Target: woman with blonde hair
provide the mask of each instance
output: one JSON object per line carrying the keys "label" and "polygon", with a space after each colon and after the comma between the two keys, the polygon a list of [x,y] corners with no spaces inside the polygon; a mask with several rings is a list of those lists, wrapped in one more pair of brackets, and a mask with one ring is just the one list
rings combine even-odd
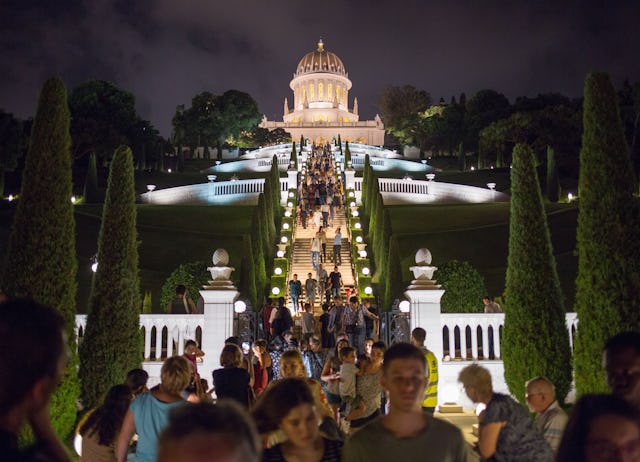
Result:
{"label": "woman with blonde hair", "polygon": [[461,370],[458,380],[464,386],[467,396],[475,403],[482,403],[487,407],[478,415],[479,431],[477,448],[482,458],[510,462],[554,462],[554,455],[552,449],[532,423],[528,412],[524,407],[507,395],[493,392],[491,375],[487,369],[476,364],[472,364]]}
{"label": "woman with blonde hair", "polygon": [[131,404],[125,416],[116,447],[116,462],[125,462],[129,442],[135,433],[138,432],[138,440],[136,452],[136,462],[155,462],[157,458],[158,435],[168,424],[169,411],[174,408],[184,403],[183,392],[190,382],[192,370],[189,361],[182,356],[174,356],[165,360],[161,370],[161,383],[150,391],[139,395]]}

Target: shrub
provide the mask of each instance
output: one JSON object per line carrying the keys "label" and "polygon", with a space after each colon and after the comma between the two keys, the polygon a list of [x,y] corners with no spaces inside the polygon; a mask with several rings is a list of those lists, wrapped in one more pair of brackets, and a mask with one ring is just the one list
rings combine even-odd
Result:
{"label": "shrub", "polygon": [[201,261],[197,261],[180,265],[178,268],[176,268],[166,280],[162,288],[161,297],[161,307],[162,311],[166,311],[167,306],[175,296],[175,290],[176,286],[181,284],[185,286],[190,297],[196,302],[199,296],[199,292],[203,285],[207,284],[210,278],[210,274],[206,268],[211,265]]}
{"label": "shrub", "polygon": [[487,293],[484,281],[479,272],[469,263],[465,261],[450,260],[438,268],[434,274],[434,279],[441,285],[445,292],[441,299],[441,312],[448,313],[471,313],[483,311],[482,299]]}

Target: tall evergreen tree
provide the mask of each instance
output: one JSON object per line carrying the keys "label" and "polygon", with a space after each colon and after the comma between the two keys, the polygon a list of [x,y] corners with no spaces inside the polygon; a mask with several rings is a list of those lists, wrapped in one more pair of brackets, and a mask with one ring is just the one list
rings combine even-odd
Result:
{"label": "tall evergreen tree", "polygon": [[557,164],[555,160],[555,155],[554,151],[551,146],[547,146],[547,164],[546,185],[547,197],[550,202],[558,202],[559,197],[560,193],[560,187],[558,169]]}
{"label": "tall evergreen tree", "polygon": [[84,199],[85,203],[98,203],[100,200],[100,196],[98,187],[97,172],[96,161],[96,157],[95,153],[91,153],[89,157],[89,161],[87,171],[84,188]]}
{"label": "tall evergreen tree", "polygon": [[402,278],[402,271],[400,258],[398,241],[396,236],[392,236],[390,240],[388,253],[386,275],[383,310],[389,311],[395,299],[401,297],[403,292],[406,288]]}
{"label": "tall evergreen tree", "polygon": [[243,249],[241,265],[240,280],[240,292],[249,299],[250,304],[255,311],[259,308],[256,284],[256,276],[254,262],[252,239],[251,235],[245,234],[243,237]]}
{"label": "tall evergreen tree", "polygon": [[300,145],[299,143],[300,150],[302,150],[305,144],[304,142],[304,138],[302,134],[300,136]]}
{"label": "tall evergreen tree", "polygon": [[364,212],[366,216],[370,216],[370,204],[368,201],[367,193],[371,180],[370,159],[369,154],[366,154],[364,159],[363,176],[363,180],[361,186],[361,200]]}
{"label": "tall evergreen tree", "polygon": [[180,146],[178,149],[176,170],[179,172],[183,172],[184,170],[185,162],[185,158],[183,149]]}
{"label": "tall evergreen tree", "polygon": [[509,248],[506,282],[506,297],[505,324],[502,348],[506,381],[511,393],[524,403],[525,381],[536,376],[546,376],[554,383],[558,399],[561,403],[569,390],[572,378],[569,364],[571,355],[562,297],[542,196],[536,171],[534,153],[528,145],[518,144],[513,151],[513,162],[511,172],[511,190]]}
{"label": "tall evergreen tree", "polygon": [[31,134],[30,144],[23,173],[22,187],[10,235],[1,287],[8,296],[27,296],[56,309],[66,319],[69,348],[73,355],[66,370],[61,384],[53,395],[51,406],[51,413],[54,430],[63,437],[72,432],[76,417],[76,403],[79,390],[79,382],[75,371],[77,364],[75,333],[76,294],[77,288],[76,278],[77,268],[75,245],[75,223],[70,199],[72,194],[72,164],[69,129],[70,121],[66,90],[62,81],[57,78],[51,78],[44,83],[40,96]]}
{"label": "tall evergreen tree", "polygon": [[252,219],[252,233],[253,233],[251,241],[253,254],[253,260],[255,267],[255,283],[258,300],[259,302],[265,294],[266,285],[268,281],[266,273],[264,246],[264,227],[261,220],[262,219],[262,215],[258,207],[255,207]]}
{"label": "tall evergreen tree", "polygon": [[349,146],[349,142],[347,141],[345,144],[345,151],[344,156],[345,168],[347,168],[349,163],[351,160],[351,154]]}
{"label": "tall evergreen tree", "polygon": [[391,223],[389,211],[381,207],[382,211],[382,217],[381,219],[382,225],[379,230],[380,236],[378,240],[378,246],[375,248],[374,255],[377,255],[375,266],[380,292],[385,288],[386,280],[387,261],[389,253],[389,243],[392,233]]}
{"label": "tall evergreen tree", "polygon": [[274,226],[278,229],[282,216],[280,185],[280,175],[278,165],[278,158],[274,155],[272,160],[272,164],[268,180],[269,184],[269,191],[270,193],[268,199],[272,210],[272,214],[274,222]]}
{"label": "tall evergreen tree", "polygon": [[[269,262],[274,252],[273,245],[274,247],[275,241],[276,231],[271,208],[267,205],[265,193],[260,193],[258,200],[258,209],[262,214],[261,223],[264,228],[262,233],[263,237],[263,242],[264,254],[267,262]],[[267,264],[268,269],[268,263]]]}
{"label": "tall evergreen tree", "polygon": [[296,151],[296,145],[295,140],[292,144],[292,148],[290,160],[294,162],[294,166],[296,170],[298,167],[298,163]]}
{"label": "tall evergreen tree", "polygon": [[104,395],[114,383],[123,383],[128,370],[139,367],[142,360],[142,345],[139,332],[140,294],[138,267],[138,254],[133,157],[129,147],[122,146],[117,149],[111,162],[108,184],[98,242],[98,267],[94,277],[88,308],[87,325],[84,338],[79,350],[80,358],[79,372],[82,382],[82,399],[85,406],[93,407],[99,404]]}
{"label": "tall evergreen tree", "polygon": [[593,73],[586,77],[584,91],[582,147],[580,153],[579,196],[579,208],[577,233],[578,267],[575,308],[580,322],[575,342],[574,361],[576,389],[580,394],[607,390],[600,357],[605,340],[620,331],[640,327],[640,255],[638,207],[633,195],[635,189],[633,173],[619,113],[617,96],[607,74]]}

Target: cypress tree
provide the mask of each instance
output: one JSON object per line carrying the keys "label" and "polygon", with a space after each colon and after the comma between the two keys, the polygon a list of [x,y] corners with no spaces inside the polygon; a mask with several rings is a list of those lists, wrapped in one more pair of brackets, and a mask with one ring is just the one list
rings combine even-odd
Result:
{"label": "cypress tree", "polygon": [[256,291],[259,301],[264,295],[267,282],[267,278],[265,264],[264,241],[264,227],[261,220],[262,216],[258,207],[255,207],[252,219],[252,230],[253,236],[251,240],[253,256],[253,260],[255,267],[255,281]]}
{"label": "cypress tree", "polygon": [[292,148],[290,160],[294,162],[294,166],[296,170],[298,168],[298,164],[296,150],[296,145],[295,140],[292,144]]}
{"label": "cypress tree", "polygon": [[465,169],[465,155],[463,147],[463,142],[459,142],[458,153],[458,167],[460,171],[464,171]]}
{"label": "cypress tree", "polygon": [[254,264],[253,248],[251,235],[245,234],[243,237],[243,250],[241,263],[240,282],[240,292],[247,297],[254,310],[259,307],[256,286],[256,276]]}
{"label": "cypress tree", "polygon": [[607,338],[623,330],[638,328],[640,311],[640,250],[638,234],[640,227],[637,204],[633,196],[635,190],[633,172],[620,117],[617,96],[608,76],[602,73],[593,73],[586,76],[584,91],[582,147],[580,153],[578,226],[577,230],[578,268],[575,309],[580,322],[575,342],[574,361],[576,387],[579,394],[607,391],[601,360],[602,348]]}
{"label": "cypress tree", "polygon": [[268,181],[269,181],[269,202],[272,209],[272,214],[275,228],[278,229],[281,219],[282,211],[280,203],[281,202],[280,185],[280,177],[278,165],[278,158],[274,155],[272,160],[272,164]]}
{"label": "cypress tree", "polygon": [[345,145],[345,168],[348,167],[348,164],[351,160],[351,153],[349,147],[349,142],[347,141]]}
{"label": "cypress tree", "polygon": [[276,230],[272,215],[272,209],[267,205],[265,193],[260,193],[258,200],[258,208],[262,214],[261,223],[264,227],[262,234],[263,236],[263,240],[264,254],[266,258],[267,265],[271,258],[270,258],[274,253],[273,245],[275,244]]}
{"label": "cypress tree", "polygon": [[547,146],[547,164],[546,185],[547,197],[550,202],[558,202],[560,191],[560,185],[559,181],[558,168],[555,160],[555,156],[554,151],[551,146]]}
{"label": "cypress tree", "polygon": [[58,435],[65,437],[71,433],[76,419],[76,403],[79,391],[79,382],[75,371],[77,364],[75,332],[76,277],[77,267],[75,244],[75,223],[70,198],[72,194],[72,159],[70,149],[71,141],[69,133],[70,117],[67,101],[67,94],[63,82],[57,78],[51,78],[45,82],[41,91],[31,134],[30,144],[23,173],[22,187],[10,235],[1,287],[8,296],[28,296],[57,310],[66,320],[69,348],[73,355],[60,384],[53,396],[50,407],[53,427]]}
{"label": "cypress tree", "polygon": [[395,299],[401,297],[405,287],[402,277],[402,271],[400,258],[398,241],[396,236],[392,236],[390,240],[388,253],[386,275],[383,310],[388,311],[391,307]]}
{"label": "cypress tree", "polygon": [[128,146],[120,146],[115,152],[111,164],[98,244],[98,267],[94,277],[88,308],[87,325],[84,338],[79,350],[80,358],[80,375],[82,382],[82,398],[85,406],[93,407],[99,404],[104,395],[113,384],[123,383],[128,370],[140,367],[142,356],[142,348],[139,331],[140,295],[138,265],[138,244],[137,240],[133,156]]}
{"label": "cypress tree", "polygon": [[302,150],[305,144],[304,142],[304,138],[302,134],[300,136],[300,143],[299,145],[301,150]]}
{"label": "cypress tree", "polygon": [[181,147],[178,149],[178,153],[177,164],[176,168],[178,172],[183,172],[184,170],[185,161],[184,152],[182,148]]}
{"label": "cypress tree", "polygon": [[90,154],[88,167],[85,181],[84,192],[83,194],[85,203],[96,203],[100,202],[100,197],[98,187],[97,173],[96,160],[96,156],[93,152]]}
{"label": "cypress tree", "polygon": [[511,175],[511,190],[509,248],[506,282],[506,299],[505,322],[502,351],[506,382],[512,394],[524,403],[525,381],[536,376],[546,376],[554,383],[558,399],[561,403],[569,390],[572,378],[569,366],[571,355],[561,291],[541,192],[535,166],[534,153],[528,145],[519,144],[514,148]]}
{"label": "cypress tree", "polygon": [[378,277],[378,281],[381,287],[381,291],[385,287],[386,279],[387,262],[389,250],[389,241],[392,235],[392,231],[389,211],[383,208],[381,221],[382,225],[380,228],[380,236],[378,242],[378,247],[375,248],[374,254],[378,256],[376,259],[376,270]]}
{"label": "cypress tree", "polygon": [[370,162],[369,156],[367,153],[365,156],[363,171],[363,180],[361,186],[361,197],[362,207],[365,215],[369,216],[370,212],[368,200],[366,193],[368,190],[369,185],[371,181],[370,168],[369,170]]}

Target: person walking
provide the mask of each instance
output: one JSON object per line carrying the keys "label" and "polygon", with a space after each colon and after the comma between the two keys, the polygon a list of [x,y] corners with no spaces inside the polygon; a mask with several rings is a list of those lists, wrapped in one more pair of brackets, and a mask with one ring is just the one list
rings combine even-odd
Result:
{"label": "person walking", "polygon": [[294,273],[293,279],[289,281],[288,286],[289,290],[289,294],[291,298],[294,312],[295,315],[299,309],[299,298],[302,292],[302,288],[301,281],[298,280],[298,275]]}
{"label": "person walking", "polygon": [[341,257],[341,244],[342,236],[340,227],[338,227],[335,234],[333,244],[333,260],[334,264],[338,266],[342,264]]}

